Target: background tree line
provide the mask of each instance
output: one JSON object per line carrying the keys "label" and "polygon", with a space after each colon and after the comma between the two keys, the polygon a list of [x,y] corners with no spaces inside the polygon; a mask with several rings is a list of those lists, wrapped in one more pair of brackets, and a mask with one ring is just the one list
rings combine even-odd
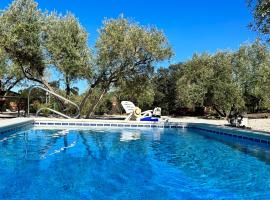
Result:
{"label": "background tree line", "polygon": [[[57,92],[78,103],[80,107],[82,115],[88,118],[94,114],[110,113],[112,109],[112,101],[130,100],[143,109],[147,109],[157,106],[162,108],[163,114],[180,115],[184,109],[192,109],[205,107],[212,108],[220,117],[227,117],[232,110],[251,112],[256,112],[270,109],[270,86],[269,82],[270,72],[269,53],[267,43],[258,40],[251,44],[244,44],[236,52],[226,51],[221,51],[214,54],[205,53],[201,54],[196,54],[188,61],[166,67],[156,67],[157,63],[169,59],[173,56],[173,52],[164,33],[160,30],[153,26],[143,26],[133,20],[122,17],[105,20],[99,31],[99,35],[93,47],[88,46],[88,33],[75,16],[71,12],[64,15],[54,12],[41,11],[34,0],[14,0],[0,15],[0,88],[4,91],[8,91],[17,86],[37,83]],[[253,29],[258,30],[267,40],[269,33],[269,1],[248,1],[254,17]],[[87,80],[88,86],[83,94],[79,94],[76,84],[78,80]],[[48,72],[61,74],[59,79],[51,83],[47,77]],[[56,99],[58,109],[64,110],[65,103]],[[117,111],[113,110],[120,113],[120,107]]]}
{"label": "background tree line", "polygon": [[186,107],[190,108],[201,107],[210,107],[214,109],[219,116],[225,117],[229,115],[230,111],[234,110],[249,112],[255,112],[269,109],[269,101],[270,97],[269,93],[270,61],[269,52],[266,45],[256,40],[253,44],[242,45],[236,52],[225,51],[216,53],[212,55],[207,53],[201,54],[194,54],[192,58],[188,61],[177,65],[173,65],[166,69],[159,69],[154,79],[156,86],[156,92],[155,105],[162,104],[164,109],[170,114],[177,114],[176,108]]}

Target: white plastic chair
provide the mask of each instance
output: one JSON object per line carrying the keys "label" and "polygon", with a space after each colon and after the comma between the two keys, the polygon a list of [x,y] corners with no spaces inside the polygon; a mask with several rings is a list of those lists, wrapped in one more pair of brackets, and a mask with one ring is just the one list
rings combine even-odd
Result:
{"label": "white plastic chair", "polygon": [[[136,107],[133,102],[129,101],[122,101],[121,104],[123,107],[126,113],[129,114],[125,119],[125,121],[131,120],[129,119],[131,118]],[[146,110],[148,111],[141,112],[141,117],[139,119],[143,118],[149,116],[147,117],[152,117],[153,110]]]}

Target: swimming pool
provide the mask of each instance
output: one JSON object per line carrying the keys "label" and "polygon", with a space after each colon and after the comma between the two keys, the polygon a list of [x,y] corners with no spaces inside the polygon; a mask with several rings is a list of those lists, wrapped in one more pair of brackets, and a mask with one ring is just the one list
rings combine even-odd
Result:
{"label": "swimming pool", "polygon": [[86,130],[36,130],[30,127],[13,133],[0,134],[0,199],[270,199],[270,151],[269,146],[260,146],[254,143],[249,144],[243,141],[236,142],[232,140],[217,140],[192,129],[128,129],[124,127],[120,129],[109,128]]}

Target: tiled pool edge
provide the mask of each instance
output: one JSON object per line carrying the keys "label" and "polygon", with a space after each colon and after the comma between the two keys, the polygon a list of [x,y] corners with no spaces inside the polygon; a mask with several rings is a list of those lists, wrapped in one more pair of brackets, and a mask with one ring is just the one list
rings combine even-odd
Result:
{"label": "tiled pool edge", "polygon": [[258,143],[270,146],[270,133],[260,132],[251,130],[241,129],[224,126],[220,126],[205,124],[190,124],[192,123],[188,124],[186,128],[196,130],[203,134],[217,138],[225,137],[230,138],[234,138],[238,140],[248,141],[251,142]]}
{"label": "tiled pool edge", "polygon": [[239,140],[246,140],[252,142],[258,143],[265,144],[270,146],[270,133],[265,133],[249,130],[243,130],[229,127],[221,126],[206,124],[193,123],[171,122],[143,122],[131,121],[127,122],[118,120],[117,121],[107,120],[93,120],[75,119],[77,120],[69,119],[46,119],[38,118],[28,119],[24,118],[18,119],[17,117],[13,124],[0,124],[0,134],[7,133],[20,130],[29,125],[33,125],[34,127],[50,129],[64,129],[62,128],[71,129],[103,128],[154,128],[171,129],[169,128],[178,129],[183,128],[192,129],[198,131],[203,134],[207,134],[211,136],[218,137],[227,137],[236,138]]}
{"label": "tiled pool edge", "polygon": [[34,126],[42,127],[61,128],[65,127],[66,128],[80,128],[101,127],[110,127],[137,128],[183,128],[187,125],[186,124],[173,122],[149,122],[129,121],[124,121],[116,120],[118,121],[106,120],[79,120],[67,121],[59,120],[55,121],[49,120],[43,120],[35,119],[34,122]]}
{"label": "tiled pool edge", "polygon": [[77,128],[83,129],[92,128],[125,128],[160,128],[171,129],[169,128],[177,129],[181,129],[185,128],[199,131],[202,133],[206,133],[213,136],[221,136],[235,138],[239,139],[246,140],[257,143],[265,144],[270,146],[270,132],[269,134],[256,131],[240,129],[230,127],[214,125],[206,124],[193,123],[173,122],[150,122],[128,121],[129,122],[119,120],[115,121],[109,120],[58,120],[56,121],[52,119],[49,120],[45,119],[34,119],[34,127],[51,128],[62,128],[64,127],[68,129]]}

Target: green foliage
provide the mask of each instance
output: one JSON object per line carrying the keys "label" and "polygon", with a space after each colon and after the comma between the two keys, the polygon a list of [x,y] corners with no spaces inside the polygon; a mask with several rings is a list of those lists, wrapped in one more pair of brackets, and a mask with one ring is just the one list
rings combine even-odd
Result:
{"label": "green foliage", "polygon": [[252,111],[256,111],[260,109],[270,109],[270,86],[269,76],[270,74],[270,56],[267,47],[257,40],[252,45],[243,45],[236,53],[224,52],[219,52],[213,55],[206,54],[198,55],[195,54],[191,60],[183,64],[179,70],[178,74],[179,78],[176,84],[176,88],[178,104],[185,107],[206,106],[212,107],[222,116],[228,116],[232,109]]}
{"label": "green foliage", "polygon": [[136,105],[145,110],[146,109],[150,109],[153,103],[154,99],[154,89],[151,80],[152,79],[147,76],[138,76],[133,79],[128,81],[123,81],[119,87],[118,88],[116,92],[114,92],[119,102],[126,100],[134,102],[135,104]]}
{"label": "green foliage", "polygon": [[[101,114],[108,113],[110,110],[111,106],[109,102],[110,102],[112,97],[114,93],[115,92],[109,92],[109,93],[105,95],[99,103],[95,110],[95,114]],[[96,87],[92,89],[91,97],[87,102],[85,106],[81,111],[81,115],[87,115],[88,111],[87,107],[88,108],[94,105],[99,98],[102,92],[102,88],[98,87]],[[77,102],[80,103],[85,96],[86,94],[85,92],[84,94],[82,94],[80,98],[79,97]]]}
{"label": "green foliage", "polygon": [[34,0],[14,0],[12,4],[0,14],[0,47],[1,51],[4,51],[10,61],[21,68],[21,71],[28,80],[34,81],[43,84],[50,89],[52,89],[45,78],[44,73],[47,67],[54,66],[58,68],[65,78],[65,82],[67,86],[67,94],[69,95],[72,89],[71,85],[73,81],[79,78],[91,76],[90,53],[87,43],[88,35],[75,17],[69,13],[63,17],[55,13],[48,14],[38,9],[37,4]]}
{"label": "green foliage", "polygon": [[73,15],[69,13],[63,17],[56,14],[57,13],[53,13],[48,16],[48,24],[46,27],[46,46],[51,58],[51,62],[63,75],[65,79],[66,89],[66,93],[69,97],[71,90],[71,85],[73,81],[79,78],[86,77],[91,77],[90,52],[87,44],[88,40],[88,34]]}
{"label": "green foliage", "polygon": [[99,37],[95,45],[97,58],[96,59],[96,63],[98,67],[97,76],[102,75],[113,81],[117,81],[120,79],[128,79],[139,74],[146,74],[153,71],[153,63],[167,59],[172,56],[172,51],[163,33],[156,28],[152,27],[144,27],[133,21],[121,17],[117,19],[112,19],[104,21],[104,26],[99,31]]}
{"label": "green foliage", "polygon": [[233,54],[224,52],[219,52],[212,57],[213,71],[213,76],[211,79],[210,86],[207,93],[205,102],[207,106],[213,106],[215,109],[223,112],[223,116],[227,116],[233,107],[235,109],[243,109],[245,105],[244,101],[241,87],[237,83],[237,81],[233,72],[232,58]]}
{"label": "green foliage", "polygon": [[[163,32],[154,27],[148,27],[142,26],[133,21],[122,17],[115,19],[106,20],[99,31],[99,37],[95,45],[95,54],[94,65],[90,64],[91,58],[90,51],[87,44],[88,34],[73,15],[69,13],[65,16],[61,16],[56,13],[49,14],[38,9],[37,4],[34,0],[14,0],[12,4],[5,10],[1,12],[0,19],[0,49],[5,52],[9,63],[14,63],[14,66],[18,66],[25,77],[29,80],[43,84],[51,90],[53,90],[44,76],[45,70],[52,66],[56,67],[63,75],[66,86],[66,95],[70,95],[71,91],[77,92],[70,87],[74,81],[81,78],[87,79],[90,84],[88,93],[82,101],[81,108],[83,108],[90,95],[92,89],[99,88],[101,98],[97,97],[97,102],[91,103],[91,108],[88,113],[96,108],[96,106],[111,88],[123,88],[122,84],[127,86],[134,83],[138,77],[150,76],[153,71],[153,65],[158,62],[172,57],[172,51]],[[137,94],[139,90],[142,95],[136,96],[138,103],[142,105],[145,100],[149,106],[153,100],[153,92],[151,88],[146,92],[142,93],[141,89],[137,89]],[[145,85],[150,81],[144,81]]]}
{"label": "green foliage", "polygon": [[[9,91],[15,86],[22,82],[24,77],[21,71],[18,66],[13,63],[9,61],[5,53],[3,52],[4,51],[0,52],[0,91]],[[5,94],[0,94],[3,95]]]}
{"label": "green foliage", "polygon": [[0,20],[0,48],[6,52],[9,58],[16,64],[21,67],[26,74],[24,75],[31,77],[42,77],[45,67],[43,47],[44,43],[42,36],[43,28],[43,17],[41,11],[37,9],[37,4],[32,0],[16,0],[10,5],[8,9],[1,13]]}
{"label": "green foliage", "polygon": [[213,76],[213,70],[211,64],[211,56],[207,54],[201,55],[202,56],[198,55],[195,54],[191,60],[183,64],[183,66],[180,70],[179,75],[180,75],[179,80],[178,79],[176,85],[177,95],[178,93],[177,98],[181,106],[191,107],[194,106],[202,106],[204,103],[204,98],[207,93],[210,82],[210,80]]}
{"label": "green foliage", "polygon": [[251,25],[253,29],[259,32],[265,36],[268,42],[270,41],[269,33],[270,35],[270,1],[268,0],[247,0],[250,8],[252,9],[252,13],[254,17],[254,23]]}
{"label": "green foliage", "polygon": [[235,80],[241,88],[247,105],[249,107],[254,111],[260,109],[265,108],[269,109],[270,107],[269,101],[270,97],[270,88],[269,86],[270,82],[269,78],[270,72],[270,56],[267,47],[258,41],[257,41],[251,45],[244,45],[240,48],[238,52],[235,53],[233,61],[233,65],[235,77]]}
{"label": "green foliage", "polygon": [[171,114],[176,114],[179,110],[179,108],[176,103],[177,102],[176,97],[176,82],[178,78],[179,71],[182,66],[181,62],[180,64],[174,65],[172,65],[167,68],[159,68],[155,74],[153,78],[152,82],[154,89],[154,98],[153,107],[161,107],[162,109],[162,113],[166,115]]}
{"label": "green foliage", "polygon": [[177,98],[181,106],[189,107],[202,106],[210,106],[217,110],[218,113],[223,116],[227,116],[229,113],[233,105],[237,108],[242,108],[244,105],[244,101],[243,101],[240,88],[235,83],[233,78],[232,59],[232,55],[229,53],[220,52],[212,56],[208,54],[198,55],[194,55],[192,59],[183,65],[180,71],[180,77],[177,83]]}
{"label": "green foliage", "polygon": [[[172,55],[172,51],[164,34],[156,28],[152,27],[144,27],[133,21],[121,17],[116,19],[112,19],[104,21],[103,26],[99,31],[99,37],[96,42],[95,47],[96,51],[94,72],[94,76],[89,80],[90,84],[88,94],[90,94],[92,89],[99,86],[103,91],[100,95],[103,95],[108,92],[111,87],[118,88],[122,83],[127,84],[135,80],[139,77],[149,76],[153,71],[153,65],[158,62],[170,58]],[[89,108],[88,116],[92,113],[96,106]],[[83,101],[80,107],[84,107],[86,101]],[[91,95],[85,95],[86,99]],[[144,85],[144,82],[140,83]],[[151,96],[149,92],[148,96]],[[98,99],[97,103],[99,103]]]}
{"label": "green foliage", "polygon": [[109,94],[105,96],[97,107],[95,111],[95,114],[98,115],[110,114],[110,113],[112,109],[112,94],[114,93],[109,93]]}

